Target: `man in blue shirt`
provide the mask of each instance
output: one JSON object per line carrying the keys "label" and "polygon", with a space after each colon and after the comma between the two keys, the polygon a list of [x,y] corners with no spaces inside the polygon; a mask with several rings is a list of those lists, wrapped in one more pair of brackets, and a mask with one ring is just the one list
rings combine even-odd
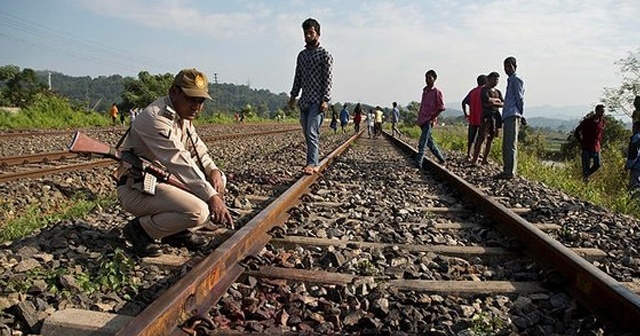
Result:
{"label": "man in blue shirt", "polygon": [[348,124],[350,117],[349,113],[347,109],[347,104],[345,103],[340,113],[340,122],[343,133],[346,133],[346,128]]}
{"label": "man in blue shirt", "polygon": [[503,162],[503,171],[497,177],[507,179],[511,179],[516,176],[517,168],[517,141],[520,123],[524,113],[524,82],[516,73],[517,66],[515,57],[511,56],[504,59],[504,71],[508,76],[507,85],[502,113],[503,129],[503,142],[502,146]]}

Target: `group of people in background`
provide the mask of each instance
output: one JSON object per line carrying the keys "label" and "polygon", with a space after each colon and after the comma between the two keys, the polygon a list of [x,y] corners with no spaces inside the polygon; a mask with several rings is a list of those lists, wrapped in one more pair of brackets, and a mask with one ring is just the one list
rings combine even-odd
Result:
{"label": "group of people in background", "polygon": [[503,61],[504,72],[508,76],[506,91],[504,97],[498,87],[500,74],[494,71],[486,75],[482,74],[476,78],[477,86],[470,90],[462,101],[462,109],[469,122],[467,148],[467,158],[473,166],[477,166],[483,144],[485,144],[481,164],[487,164],[493,141],[503,131],[502,153],[503,163],[502,172],[496,176],[502,179],[513,179],[517,174],[517,142],[520,125],[527,125],[524,116],[524,81],[516,74],[517,62],[516,57],[510,56]]}
{"label": "group of people in background", "polygon": [[[397,127],[397,125],[400,120],[400,112],[397,105],[397,102],[393,102],[393,108],[389,116],[385,117],[381,107],[370,108],[365,118],[367,125],[368,138],[376,138],[382,134],[382,127],[385,120],[390,120],[392,127],[392,136],[401,135],[403,134]],[[338,129],[338,122],[339,122],[342,133],[347,133],[348,124],[351,119],[347,106],[347,104],[344,104],[339,114],[335,111],[335,107],[331,105],[332,114],[330,123],[330,127],[336,134]],[[360,123],[362,122],[363,112],[361,104],[359,103],[355,106],[353,118],[354,132],[356,133],[360,132]]]}
{"label": "group of people in background", "polygon": [[[112,121],[112,125],[116,126],[118,122],[118,118],[119,118],[119,122],[121,126],[125,126],[126,114],[124,113],[120,113],[119,111],[116,103],[113,103],[110,109],[109,113]],[[130,124],[131,122],[132,124],[138,114],[140,113],[142,109],[138,108],[134,108],[132,107],[129,111]]]}

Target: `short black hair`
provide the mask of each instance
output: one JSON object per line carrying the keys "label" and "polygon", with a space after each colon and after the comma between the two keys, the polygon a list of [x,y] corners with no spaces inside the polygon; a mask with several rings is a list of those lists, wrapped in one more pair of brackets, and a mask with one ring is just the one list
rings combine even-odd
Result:
{"label": "short black hair", "polygon": [[428,70],[425,74],[425,76],[429,76],[430,75],[436,79],[437,79],[437,72],[436,74],[435,70],[432,69]]}
{"label": "short black hair", "polygon": [[483,74],[482,74],[477,77],[477,84],[480,85],[484,85],[486,84],[487,76]]}
{"label": "short black hair", "polygon": [[511,56],[509,56],[504,60],[504,64],[511,64],[515,69],[517,66],[517,62],[515,57]]}
{"label": "short black hair", "polygon": [[500,77],[499,73],[494,71],[494,72],[489,73],[487,77],[488,78],[498,78]]}
{"label": "short black hair", "polygon": [[596,111],[597,110],[600,109],[604,110],[605,108],[606,107],[602,104],[599,104],[595,106]]}
{"label": "short black hair", "polygon": [[317,32],[320,36],[320,25],[318,21],[312,18],[307,18],[302,24],[302,26],[303,30],[307,30],[311,28],[315,28],[316,34]]}

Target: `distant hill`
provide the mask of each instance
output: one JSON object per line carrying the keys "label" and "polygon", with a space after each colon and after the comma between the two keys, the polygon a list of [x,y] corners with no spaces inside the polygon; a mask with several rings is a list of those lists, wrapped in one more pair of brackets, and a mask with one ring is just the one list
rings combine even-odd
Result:
{"label": "distant hill", "polygon": [[[46,71],[35,70],[41,82],[46,84],[50,72],[53,91],[88,109],[94,109],[98,111],[106,111],[113,103],[120,104],[126,78],[119,75],[92,77],[87,76],[81,77],[75,77],[52,71]],[[230,114],[243,109],[248,105],[252,105],[258,115],[267,116],[286,106],[289,96],[285,93],[276,94],[264,89],[255,89],[245,85],[239,85],[224,83],[210,83],[210,91],[215,99],[205,106],[205,111],[222,111]]]}
{"label": "distant hill", "polygon": [[593,110],[593,107],[586,105],[564,106],[557,107],[559,106],[541,105],[543,106],[525,106],[525,115],[527,119],[537,117],[541,117],[568,121],[577,119],[581,119],[584,115]]}
{"label": "distant hill", "polygon": [[530,117],[525,119],[530,127],[541,128],[546,128],[550,130],[562,132],[568,132],[572,130],[577,126],[581,119],[576,119],[568,120],[552,118],[542,117]]}

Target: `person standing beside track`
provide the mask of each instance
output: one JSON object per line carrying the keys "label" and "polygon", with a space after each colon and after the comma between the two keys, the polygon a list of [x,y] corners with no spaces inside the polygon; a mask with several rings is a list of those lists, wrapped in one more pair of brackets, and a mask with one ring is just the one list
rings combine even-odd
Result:
{"label": "person standing beside track", "polygon": [[525,126],[524,113],[524,82],[516,73],[516,57],[509,56],[503,62],[505,72],[508,76],[503,108],[502,114],[503,132],[502,154],[503,160],[503,172],[497,176],[503,179],[511,179],[516,176],[517,170],[517,143],[519,130],[521,121]]}
{"label": "person standing beside track", "polygon": [[349,113],[347,109],[347,104],[345,103],[340,113],[340,122],[341,128],[343,133],[346,133],[346,128],[348,124],[350,118]]}
{"label": "person standing beside track", "polygon": [[116,123],[118,114],[118,109],[116,103],[113,103],[111,108],[110,110],[110,114],[112,121],[112,123],[115,127]]}
{"label": "person standing beside track", "polygon": [[439,149],[432,137],[433,128],[437,123],[437,116],[445,110],[444,100],[442,91],[434,85],[437,78],[437,73],[432,69],[425,72],[425,79],[426,85],[423,89],[420,108],[417,119],[417,123],[421,128],[421,134],[418,145],[418,152],[415,163],[417,168],[421,169],[426,146],[435,155],[440,164],[444,164],[446,160]]}
{"label": "person standing beside track", "polygon": [[382,110],[379,106],[377,106],[374,111],[375,115],[374,120],[374,138],[375,138],[382,135],[382,129],[384,114]]}
{"label": "person standing beside track", "polygon": [[293,86],[290,95],[289,106],[292,110],[298,95],[302,89],[301,97],[298,102],[301,111],[300,119],[306,142],[306,164],[303,170],[304,174],[310,175],[318,171],[319,153],[320,129],[325,113],[328,109],[328,104],[331,98],[333,56],[319,44],[320,31],[320,24],[315,19],[309,18],[303,22],[302,27],[306,46],[297,57]]}
{"label": "person standing beside track", "polygon": [[360,130],[360,124],[362,120],[362,108],[360,103],[357,103],[356,107],[354,109],[354,115],[353,119],[354,125],[354,129],[355,133],[358,133]]}
{"label": "person standing beside track", "polygon": [[486,141],[483,157],[482,164],[487,164],[493,141],[498,135],[502,124],[502,120],[499,108],[503,106],[503,97],[500,91],[496,87],[499,81],[499,74],[496,72],[491,72],[487,77],[486,83],[481,90],[482,114],[482,120],[479,132],[479,136],[474,147],[474,153],[470,163],[476,166],[482,144]]}
{"label": "person standing beside track", "polygon": [[582,149],[581,155],[582,167],[582,178],[585,183],[589,181],[590,176],[598,170],[601,166],[600,154],[601,142],[605,126],[605,120],[604,116],[605,108],[603,104],[598,104],[595,108],[595,113],[587,115],[576,128],[574,132],[574,136],[580,144]]}
{"label": "person standing beside track", "polygon": [[[477,140],[482,118],[482,108],[481,93],[482,89],[486,83],[486,75],[482,74],[477,77],[477,86],[468,93],[462,101],[462,110],[469,123],[468,128],[467,160],[471,161],[472,157],[472,148],[474,147]],[[467,104],[469,107],[469,113],[467,113]]]}
{"label": "person standing beside track", "polygon": [[391,114],[392,134],[392,138],[396,133],[399,137],[400,136],[404,135],[399,130],[397,127],[398,122],[399,124],[400,118],[400,112],[397,106],[397,102],[393,102],[392,104],[393,108]]}
{"label": "person standing beside track", "polygon": [[367,116],[366,123],[367,121],[367,126],[368,138],[372,138],[374,136],[375,132],[374,128],[375,126],[375,114],[373,108],[370,108],[368,113]]}
{"label": "person standing beside track", "polygon": [[160,247],[155,240],[174,246],[195,249],[204,247],[207,243],[206,239],[191,232],[190,229],[204,225],[210,219],[216,223],[228,224],[233,227],[233,220],[224,202],[223,195],[226,185],[226,177],[216,165],[208,153],[208,148],[196,132],[192,122],[201,110],[206,99],[211,99],[208,93],[208,82],[205,75],[196,69],[184,69],[177,74],[169,90],[168,95],[160,98],[145,108],[135,119],[125,140],[122,150],[160,164],[188,188],[189,192],[167,183],[156,183],[152,175],[138,171],[123,163],[119,167],[114,176],[118,181],[117,194],[122,207],[136,217],[125,225],[123,232],[126,238],[131,242],[136,253],[141,256],[156,256],[161,254]]}

